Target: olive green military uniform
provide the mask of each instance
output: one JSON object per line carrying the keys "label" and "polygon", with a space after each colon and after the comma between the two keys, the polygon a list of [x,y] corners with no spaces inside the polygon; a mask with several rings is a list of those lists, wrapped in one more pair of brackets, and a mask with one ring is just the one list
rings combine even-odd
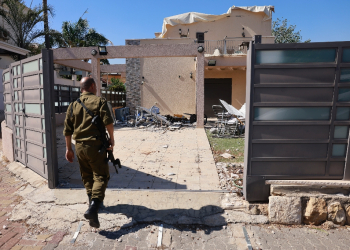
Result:
{"label": "olive green military uniform", "polygon": [[[97,198],[101,201],[103,201],[105,195],[105,191],[110,177],[108,163],[106,162],[107,154],[105,150],[102,154],[98,152],[101,147],[102,143],[97,137],[101,135],[100,134],[96,126],[91,123],[92,118],[78,102],[74,102],[68,107],[63,132],[64,136],[68,136],[73,135],[73,137],[76,141],[75,147],[80,169],[82,180],[88,195],[92,197],[92,199]],[[95,114],[99,114],[103,122],[106,125],[113,123],[113,120],[105,100],[89,92],[85,92],[81,94],[80,99],[85,105],[90,110]]]}

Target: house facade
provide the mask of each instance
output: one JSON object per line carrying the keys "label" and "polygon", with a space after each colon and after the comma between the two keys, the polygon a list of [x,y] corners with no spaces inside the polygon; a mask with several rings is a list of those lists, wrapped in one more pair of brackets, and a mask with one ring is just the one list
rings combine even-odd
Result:
{"label": "house facade", "polygon": [[[274,6],[239,7],[231,6],[227,12],[221,15],[210,15],[192,12],[170,17],[164,18],[162,32],[155,33],[156,38],[148,39],[125,40],[127,45],[176,44],[190,44],[195,43],[202,44],[205,49],[205,112],[209,117],[213,116],[211,105],[220,104],[219,99],[223,99],[238,109],[245,103],[246,73],[247,43],[253,39],[255,35],[262,35],[262,43],[273,43],[275,38],[271,36],[271,19]],[[137,106],[150,107],[156,104],[160,109],[161,114],[171,114],[196,113],[196,58],[179,58],[157,57],[159,58],[126,59],[126,66],[127,105],[132,109]]]}

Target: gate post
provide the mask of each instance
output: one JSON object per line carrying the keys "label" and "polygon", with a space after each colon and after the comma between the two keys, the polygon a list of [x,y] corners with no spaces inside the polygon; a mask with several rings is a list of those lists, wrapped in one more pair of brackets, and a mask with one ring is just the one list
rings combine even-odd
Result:
{"label": "gate post", "polygon": [[49,49],[42,49],[43,73],[44,98],[45,114],[45,126],[46,142],[47,160],[48,182],[49,189],[53,189],[58,186],[58,168],[57,155],[56,132],[55,106],[54,99],[54,80],[53,51]]}
{"label": "gate post", "polygon": [[101,73],[100,68],[100,59],[97,59],[93,57],[94,58],[91,58],[92,73],[92,77],[94,80],[96,84],[97,90],[96,96],[101,96],[101,84],[100,77]]}
{"label": "gate post", "polygon": [[197,59],[196,80],[196,103],[197,123],[197,128],[203,128],[204,126],[204,53],[197,53]]}

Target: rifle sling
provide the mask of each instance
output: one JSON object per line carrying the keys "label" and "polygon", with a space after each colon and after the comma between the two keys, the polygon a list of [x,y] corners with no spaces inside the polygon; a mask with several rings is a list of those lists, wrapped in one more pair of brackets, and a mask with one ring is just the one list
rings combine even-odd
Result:
{"label": "rifle sling", "polygon": [[91,117],[94,117],[94,113],[86,107],[82,101],[81,101],[79,97],[76,101],[80,104],[82,105],[82,106]]}

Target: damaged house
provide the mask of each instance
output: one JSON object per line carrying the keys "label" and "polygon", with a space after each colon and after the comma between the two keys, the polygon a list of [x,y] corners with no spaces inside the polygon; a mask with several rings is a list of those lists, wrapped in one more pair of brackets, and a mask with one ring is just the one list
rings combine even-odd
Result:
{"label": "damaged house", "polygon": [[[261,43],[274,43],[274,39],[271,35],[271,20],[274,6],[237,7],[232,5],[223,15],[212,15],[192,12],[164,18],[162,32],[155,33],[155,38],[147,39],[126,40],[126,45],[177,44],[189,44],[198,43],[203,44],[205,57],[204,81],[205,102],[204,113],[209,117],[213,117],[212,105],[220,105],[219,99],[224,100],[239,110],[245,102],[247,50],[249,42],[257,35],[261,35]],[[184,57],[158,57],[156,58],[130,58],[126,60],[126,67],[127,105],[133,111],[137,106],[150,107],[157,105],[160,109],[161,114],[171,114],[196,113],[196,58]]]}

